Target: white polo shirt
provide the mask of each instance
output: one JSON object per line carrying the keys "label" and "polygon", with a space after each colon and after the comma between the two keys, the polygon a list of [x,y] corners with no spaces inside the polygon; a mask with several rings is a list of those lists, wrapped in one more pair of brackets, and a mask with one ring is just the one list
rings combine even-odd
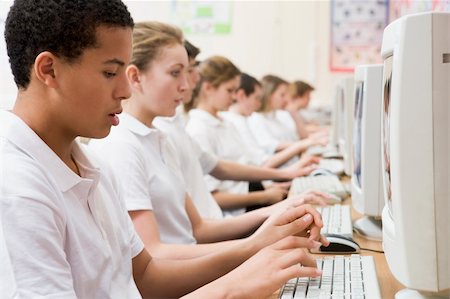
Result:
{"label": "white polo shirt", "polygon": [[[262,113],[255,112],[249,117],[248,122],[251,130],[253,134],[258,142],[263,148],[267,148],[274,152],[280,143],[285,142],[294,142],[299,140],[298,136],[291,128],[287,127],[280,121],[279,116],[276,112]],[[286,118],[286,114],[281,114],[284,115]],[[288,114],[287,117],[291,117]]]}
{"label": "white polo shirt", "polygon": [[[202,149],[215,155],[221,159],[228,160],[244,164],[249,164],[248,156],[245,153],[246,148],[239,136],[239,134],[231,123],[215,117],[205,111],[198,109],[192,109],[189,114],[190,119],[185,129],[191,137],[198,142]],[[210,191],[215,191],[239,194],[248,194],[248,182],[240,181],[219,180],[207,174],[206,179]],[[224,214],[234,216],[245,213],[245,208],[238,208],[240,209],[224,210]]]}
{"label": "white polo shirt", "polygon": [[[17,298],[17,290],[16,283],[13,270],[10,259],[8,250],[5,243],[5,239],[2,226],[2,221],[0,221],[0,270],[1,268],[0,275],[0,294],[2,298],[8,299]],[[0,157],[0,166],[3,162]],[[1,220],[1,213],[0,218]]]}
{"label": "white polo shirt", "polygon": [[132,277],[132,259],[145,248],[136,233],[122,201],[119,186],[107,167],[99,168],[80,145],[74,142],[72,155],[81,173],[81,178],[69,169],[62,161],[22,120],[12,113],[3,111],[2,122],[0,126],[0,155],[2,159],[0,183],[0,208],[6,244],[14,271],[18,297],[23,298],[135,298],[139,296]]}
{"label": "white polo shirt", "polygon": [[147,127],[129,114],[123,113],[120,117],[120,123],[118,127],[113,127],[109,135],[103,139],[90,141],[89,145],[96,153],[107,161],[120,179],[123,187],[125,205],[129,211],[144,210],[152,210],[156,219],[162,243],[183,244],[196,244],[191,223],[185,209],[185,196],[186,190],[176,154],[170,144],[166,139],[166,135],[157,129]]}
{"label": "white polo shirt", "polygon": [[255,165],[261,165],[269,158],[272,153],[267,148],[267,152],[261,147],[251,131],[248,124],[248,118],[237,113],[230,111],[226,111],[218,114],[227,121],[233,124],[240,136],[242,141],[244,142],[249,152],[251,152],[252,159]]}
{"label": "white polo shirt", "polygon": [[152,122],[156,127],[168,135],[170,141],[173,145],[179,158],[181,172],[185,181],[187,190],[200,214],[204,218],[215,219],[219,219],[223,218],[222,210],[212,195],[209,191],[204,178],[204,175],[212,171],[216,166],[218,162],[218,158],[212,154],[202,150],[198,144],[186,133],[184,126],[184,120],[181,112],[177,112],[176,116],[172,117],[158,117]]}

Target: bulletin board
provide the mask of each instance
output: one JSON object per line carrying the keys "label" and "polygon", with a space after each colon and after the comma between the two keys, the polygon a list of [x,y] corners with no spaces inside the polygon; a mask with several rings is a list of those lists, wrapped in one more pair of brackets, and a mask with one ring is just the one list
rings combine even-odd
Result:
{"label": "bulletin board", "polygon": [[190,1],[174,0],[172,1],[171,10],[172,22],[178,26],[187,34],[228,34],[231,32],[232,16],[232,1],[198,1],[194,0]]}
{"label": "bulletin board", "polygon": [[366,64],[374,64],[381,63],[381,57],[380,52],[384,28],[385,28],[389,21],[389,0],[372,1],[350,0],[331,0],[331,9],[330,52],[330,70],[333,72],[353,72],[355,65]]}

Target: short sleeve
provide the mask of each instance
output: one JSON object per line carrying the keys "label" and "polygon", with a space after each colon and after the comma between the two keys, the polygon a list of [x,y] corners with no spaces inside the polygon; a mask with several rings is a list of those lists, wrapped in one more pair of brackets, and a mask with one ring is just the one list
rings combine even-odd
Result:
{"label": "short sleeve", "polygon": [[122,188],[122,198],[128,211],[145,210],[153,210],[149,188],[149,181],[152,177],[149,177],[142,151],[139,146],[124,142],[118,142],[109,140],[105,140],[98,143],[90,143],[89,146],[104,162],[109,164],[111,170],[117,178]]}

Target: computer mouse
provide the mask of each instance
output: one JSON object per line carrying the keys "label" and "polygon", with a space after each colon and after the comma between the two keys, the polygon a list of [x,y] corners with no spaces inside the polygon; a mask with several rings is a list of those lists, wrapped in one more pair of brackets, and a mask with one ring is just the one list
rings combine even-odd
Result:
{"label": "computer mouse", "polygon": [[326,247],[322,245],[318,250],[311,250],[312,253],[359,253],[360,249],[359,245],[351,238],[347,237],[343,235],[333,234],[328,234],[324,236],[328,239],[329,243],[330,242],[329,246]]}
{"label": "computer mouse", "polygon": [[335,175],[335,174],[328,170],[324,168],[318,168],[314,170],[308,175],[311,176],[328,175]]}

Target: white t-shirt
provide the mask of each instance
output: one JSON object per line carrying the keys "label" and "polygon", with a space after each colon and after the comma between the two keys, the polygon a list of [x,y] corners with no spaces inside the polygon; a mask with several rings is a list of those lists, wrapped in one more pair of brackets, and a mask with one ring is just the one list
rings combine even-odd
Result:
{"label": "white t-shirt", "polygon": [[253,135],[248,124],[248,118],[237,113],[230,111],[226,111],[219,114],[222,118],[229,122],[233,124],[240,136],[242,141],[243,141],[248,149],[247,151],[251,152],[252,160],[255,165],[262,165],[273,153],[269,152],[269,149],[266,151],[261,147],[256,139]]}
{"label": "white t-shirt", "polygon": [[129,211],[144,210],[152,210],[158,225],[161,242],[169,244],[196,244],[193,234],[192,225],[185,209],[185,196],[186,190],[184,181],[180,171],[178,159],[174,150],[166,139],[166,135],[157,129],[147,127],[129,114],[123,113],[120,117],[120,123],[118,127],[113,127],[109,135],[103,139],[91,140],[89,145],[96,153],[107,161],[120,179],[123,189],[126,206]]}
{"label": "white t-shirt", "polygon": [[0,155],[2,159],[0,183],[0,207],[6,244],[14,271],[18,297],[23,298],[135,298],[139,296],[132,275],[132,258],[138,255],[144,248],[142,242],[136,233],[122,201],[119,185],[107,167],[93,162],[85,149],[74,141],[72,154],[81,173],[81,177],[75,174],[62,161],[22,120],[12,113],[3,111],[2,122],[0,129]]}
{"label": "white t-shirt", "polygon": [[178,155],[179,159],[181,172],[185,181],[187,190],[200,214],[204,218],[215,219],[219,219],[223,218],[222,210],[212,195],[209,191],[203,176],[212,171],[216,166],[218,162],[218,158],[212,154],[202,150],[198,144],[186,132],[184,126],[184,121],[181,113],[177,113],[175,117],[158,117],[152,122],[155,126],[169,136],[169,140],[173,145]]}
{"label": "white t-shirt", "polygon": [[[190,134],[192,138],[198,142],[202,149],[215,155],[221,159],[228,160],[244,164],[249,164],[248,156],[244,152],[246,148],[234,126],[230,123],[212,116],[208,112],[198,109],[192,109],[189,114],[190,118],[185,130]],[[248,194],[248,182],[240,181],[225,181],[219,180],[207,174],[206,179],[210,191],[215,191],[239,194]],[[234,216],[245,213],[245,208],[240,208],[231,210],[224,210],[224,214]]]}
{"label": "white t-shirt", "polygon": [[281,142],[294,142],[299,140],[297,133],[291,128],[286,126],[280,119],[290,117],[290,115],[285,113],[282,111],[278,111],[274,112],[264,113],[259,113],[255,112],[249,117],[248,122],[251,130],[261,147],[270,149],[274,152]]}

